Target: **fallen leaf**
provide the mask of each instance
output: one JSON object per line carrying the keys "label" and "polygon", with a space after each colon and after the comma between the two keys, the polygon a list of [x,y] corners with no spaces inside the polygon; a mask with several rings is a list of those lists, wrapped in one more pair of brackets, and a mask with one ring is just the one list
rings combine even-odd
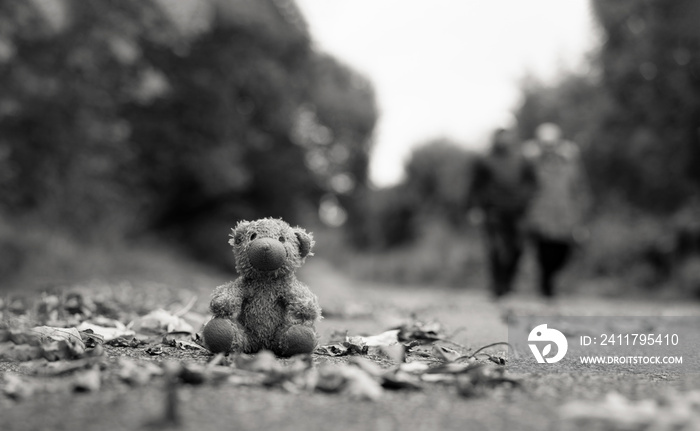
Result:
{"label": "fallen leaf", "polygon": [[194,328],[182,318],[163,309],[157,309],[137,319],[134,323],[133,328],[138,332],[148,331],[156,333],[184,332],[195,333]]}
{"label": "fallen leaf", "polygon": [[208,351],[206,348],[192,341],[192,334],[187,332],[171,332],[163,336],[162,343],[165,345],[182,349],[188,349],[195,350]]}
{"label": "fallen leaf", "polygon": [[87,348],[95,347],[104,343],[104,338],[102,335],[96,334],[90,329],[84,331],[80,331],[80,335]]}
{"label": "fallen leaf", "polygon": [[415,376],[399,369],[398,369],[385,373],[381,377],[382,387],[394,390],[402,390],[406,389],[411,390],[418,390],[422,389],[419,379]]}
{"label": "fallen leaf", "polygon": [[413,323],[403,325],[397,328],[398,332],[397,337],[399,341],[404,342],[419,341],[417,342],[429,343],[443,339],[443,337],[440,333],[442,332],[442,325],[438,322],[428,322],[428,323],[417,321],[411,322]]}
{"label": "fallen leaf", "polygon": [[324,346],[321,346],[316,349],[315,353],[323,355],[337,357],[337,356],[354,355],[365,355],[369,352],[369,347],[365,345],[361,337],[347,337],[347,340],[342,342]]}
{"label": "fallen leaf", "polygon": [[348,354],[366,354],[368,350],[368,346],[364,343],[364,337],[360,336],[346,336],[345,340],[342,344],[348,348]]}
{"label": "fallen leaf", "polygon": [[329,345],[323,346],[319,346],[315,351],[317,354],[335,357],[338,356],[343,356],[348,354],[348,347],[340,343],[336,343]]}
{"label": "fallen leaf", "polygon": [[155,376],[159,376],[163,374],[163,370],[157,365],[151,362],[138,363],[130,358],[122,357],[118,359],[118,365],[119,369],[117,373],[118,377],[129,384],[139,386],[146,384]]}
{"label": "fallen leaf", "polygon": [[379,383],[363,370],[354,366],[344,365],[327,364],[319,368],[318,382],[316,386],[317,389],[324,392],[341,393],[357,399],[376,400],[381,397],[383,390]]}
{"label": "fallen leaf", "polygon": [[[90,330],[95,334],[101,336],[105,342],[107,342],[122,337],[131,337],[135,336],[135,332],[131,329],[130,329],[122,323],[116,320],[111,320],[114,326],[103,326],[86,321],[82,322],[77,328],[78,331],[86,331]],[[108,323],[103,320],[102,323]]]}
{"label": "fallen leaf", "polygon": [[60,328],[45,326],[39,326],[31,329],[30,331],[36,334],[40,335],[42,341],[51,340],[57,341],[60,340],[66,340],[78,343],[82,343],[82,339],[79,332],[76,328]]}
{"label": "fallen leaf", "polygon": [[370,347],[387,346],[397,344],[399,343],[398,335],[400,331],[398,328],[393,330],[389,330],[377,335],[364,337],[360,336],[356,337],[351,337],[357,344],[358,340],[363,345]]}
{"label": "fallen leaf", "polygon": [[85,351],[84,345],[81,340],[79,344],[74,341],[74,339],[64,339],[55,341],[42,345],[42,349],[43,357],[50,361],[79,358],[83,356]]}
{"label": "fallen leaf", "polygon": [[460,353],[453,349],[444,346],[434,345],[432,351],[435,356],[440,360],[444,362],[452,362],[463,355]]}
{"label": "fallen leaf", "polygon": [[417,374],[422,374],[430,368],[426,362],[416,361],[412,361],[414,362],[400,364],[398,368],[399,369],[405,372]]}
{"label": "fallen leaf", "polygon": [[515,387],[520,386],[520,381],[506,376],[504,367],[496,367],[492,365],[480,364],[475,364],[465,372],[458,375],[456,380],[458,393],[463,396],[468,397],[481,396],[489,389],[506,384]]}
{"label": "fallen leaf", "polygon": [[253,355],[241,354],[236,357],[235,362],[236,367],[243,370],[267,373],[281,370],[281,364],[276,360],[275,356],[271,351],[263,350]]}
{"label": "fallen leaf", "polygon": [[136,348],[143,345],[148,344],[148,341],[135,338],[118,337],[120,338],[113,339],[104,343],[106,345],[117,347],[123,347]]}
{"label": "fallen leaf", "polygon": [[159,345],[157,346],[153,346],[149,347],[144,351],[147,353],[152,356],[158,356],[163,354],[163,350],[161,346]]}

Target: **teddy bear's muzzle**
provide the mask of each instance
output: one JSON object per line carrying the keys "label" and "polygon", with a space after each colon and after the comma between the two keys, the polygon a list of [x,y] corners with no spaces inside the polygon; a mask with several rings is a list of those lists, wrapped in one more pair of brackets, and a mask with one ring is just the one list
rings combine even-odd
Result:
{"label": "teddy bear's muzzle", "polygon": [[251,242],[248,249],[248,258],[251,265],[256,269],[262,271],[273,271],[280,268],[284,263],[286,256],[286,252],[284,246],[280,241],[270,238],[260,238]]}

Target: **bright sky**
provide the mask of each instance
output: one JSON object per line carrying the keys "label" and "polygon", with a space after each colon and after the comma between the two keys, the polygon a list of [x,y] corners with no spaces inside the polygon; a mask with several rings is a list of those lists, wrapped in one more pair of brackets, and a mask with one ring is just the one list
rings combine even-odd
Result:
{"label": "bright sky", "polygon": [[309,24],[312,35],[319,48],[333,55],[368,77],[374,83],[381,115],[376,132],[370,170],[371,180],[380,187],[400,181],[403,163],[412,146],[436,137],[448,137],[476,149],[486,145],[491,129],[512,122],[510,113],[519,101],[518,81],[529,72],[544,78],[553,78],[559,70],[578,66],[584,54],[594,43],[594,32],[587,0],[296,0]]}

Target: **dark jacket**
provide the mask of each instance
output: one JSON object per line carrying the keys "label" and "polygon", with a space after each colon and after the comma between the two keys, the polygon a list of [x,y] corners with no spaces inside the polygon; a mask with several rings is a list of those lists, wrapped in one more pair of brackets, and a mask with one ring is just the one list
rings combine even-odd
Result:
{"label": "dark jacket", "polygon": [[485,211],[487,216],[491,213],[498,214],[519,216],[525,213],[533,197],[537,187],[537,178],[533,164],[518,151],[512,150],[496,150],[475,161],[474,165],[467,203],[468,208],[479,207]]}

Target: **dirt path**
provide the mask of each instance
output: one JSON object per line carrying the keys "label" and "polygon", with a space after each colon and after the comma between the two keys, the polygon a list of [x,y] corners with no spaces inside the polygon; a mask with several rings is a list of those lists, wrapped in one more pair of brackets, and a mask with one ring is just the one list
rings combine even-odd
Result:
{"label": "dirt path", "polygon": [[[317,393],[288,393],[278,388],[229,386],[183,386],[179,391],[178,411],[182,419],[181,429],[205,430],[345,430],[352,429],[375,430],[539,430],[580,429],[560,422],[557,409],[565,401],[575,399],[599,399],[612,390],[634,397],[652,396],[670,387],[682,389],[700,388],[700,377],[592,375],[525,375],[523,389],[493,392],[482,398],[463,398],[451,386],[430,385],[423,391],[387,391],[379,401],[356,401],[340,395]],[[506,313],[548,315],[700,315],[700,304],[694,303],[612,300],[583,297],[568,297],[552,302],[545,302],[533,295],[523,293],[499,303],[492,303],[484,289],[457,290],[431,286],[400,286],[356,281],[339,273],[322,260],[314,259],[304,267],[299,276],[318,294],[326,316],[318,328],[324,344],[335,330],[355,334],[375,334],[415,317],[422,320],[437,319],[444,324],[456,342],[472,349],[493,342],[507,340],[507,329],[501,317]],[[18,403],[0,399],[0,430],[64,429],[69,430],[131,430],[148,429],[148,423],[162,414],[165,397],[162,380],[139,388],[101,390],[96,393],[70,396],[46,394]],[[200,307],[207,301],[208,288],[199,285]]]}
{"label": "dirt path", "polygon": [[[317,260],[307,264],[300,276],[318,295],[328,317],[320,323],[321,333],[330,333],[334,330],[350,330],[369,333],[374,333],[406,321],[412,315],[424,320],[437,319],[453,331],[458,331],[454,340],[469,346],[478,346],[494,342],[507,340],[507,328],[503,317],[507,314],[547,316],[551,315],[578,316],[693,316],[700,315],[700,302],[684,301],[665,301],[591,297],[583,293],[573,296],[564,296],[551,301],[544,300],[532,292],[517,293],[498,302],[491,300],[486,289],[480,287],[465,289],[446,288],[438,286],[408,286],[356,281],[332,268],[327,262]],[[372,312],[370,316],[364,317],[360,315],[368,310]],[[356,318],[343,318],[343,312],[351,317],[354,313]]]}

